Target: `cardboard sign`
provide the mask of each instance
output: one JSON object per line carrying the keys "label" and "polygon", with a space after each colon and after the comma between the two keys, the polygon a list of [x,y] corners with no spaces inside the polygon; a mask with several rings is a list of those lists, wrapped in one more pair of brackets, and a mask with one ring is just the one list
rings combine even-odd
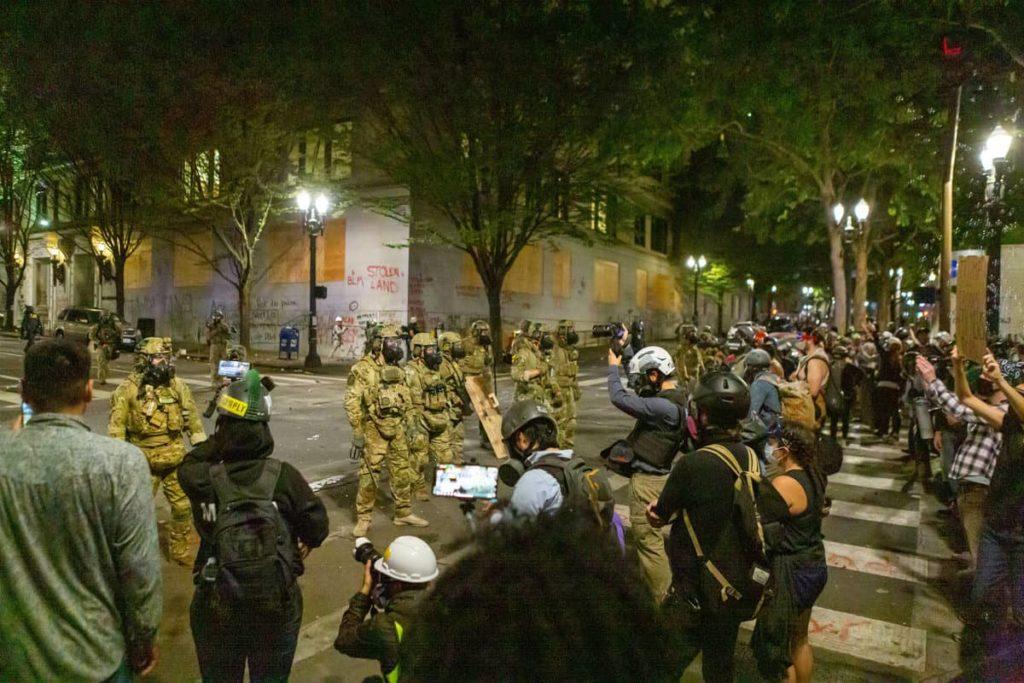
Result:
{"label": "cardboard sign", "polygon": [[980,363],[987,347],[986,303],[988,256],[964,256],[958,262],[956,302],[956,343],[961,357]]}
{"label": "cardboard sign", "polygon": [[484,429],[496,457],[500,459],[505,459],[509,457],[505,444],[501,437],[501,415],[498,408],[489,396],[485,395],[482,379],[476,376],[466,378],[466,387],[474,409]]}

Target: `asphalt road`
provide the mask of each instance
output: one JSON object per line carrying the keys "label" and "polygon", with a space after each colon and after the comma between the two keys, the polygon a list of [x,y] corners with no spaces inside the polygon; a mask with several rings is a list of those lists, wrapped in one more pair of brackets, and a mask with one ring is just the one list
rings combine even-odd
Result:
{"label": "asphalt road", "polygon": [[[959,624],[952,604],[963,587],[954,577],[967,562],[957,554],[963,543],[938,511],[938,504],[919,490],[901,492],[910,470],[900,462],[898,446],[878,444],[856,424],[841,472],[830,479],[829,494],[835,502],[825,528],[830,573],[828,586],[818,602],[810,628],[817,664],[814,680],[949,680],[959,672]],[[305,613],[292,679],[299,681],[358,681],[379,671],[375,663],[346,658],[331,649],[342,611],[361,580],[361,569],[351,558],[356,465],[347,458],[350,431],[343,411],[344,376],[314,376],[292,371],[268,371],[280,385],[274,394],[275,455],[294,464],[309,480],[325,485],[320,494],[330,514],[331,534],[325,545],[310,556],[304,579]],[[189,572],[168,562],[165,566],[165,617],[159,640],[164,657],[155,679],[177,681],[199,677],[187,619],[192,590]],[[627,432],[632,422],[608,404],[604,365],[592,354],[581,370],[582,395],[576,451],[596,463],[600,449]],[[431,527],[412,531],[432,545],[445,566],[455,561],[469,531],[454,500],[438,499],[414,504],[414,510],[431,521]],[[14,340],[0,338],[0,417],[6,424],[19,408],[15,384],[20,372],[20,345]],[[380,547],[409,529],[391,526],[388,496],[382,492],[370,537]],[[205,363],[180,359],[177,372],[189,382],[202,405],[209,399]],[[101,388],[85,419],[95,431],[105,431],[109,386]],[[495,461],[478,443],[475,420],[467,426],[466,455],[485,465]],[[744,631],[737,652],[740,680],[756,679]],[[627,479],[611,476],[621,512],[626,512]],[[499,398],[507,405],[512,386],[507,377],[499,376]],[[130,357],[114,362],[114,380],[126,375]],[[156,500],[161,521],[169,518],[165,501]],[[685,680],[700,680],[694,665]]]}

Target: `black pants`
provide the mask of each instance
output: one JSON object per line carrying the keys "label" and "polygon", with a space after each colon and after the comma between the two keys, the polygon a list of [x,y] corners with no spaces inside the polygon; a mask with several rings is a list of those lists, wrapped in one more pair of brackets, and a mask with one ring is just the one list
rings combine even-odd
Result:
{"label": "black pants", "polygon": [[216,608],[212,590],[201,584],[195,592],[190,611],[192,633],[203,681],[242,683],[245,666],[248,661],[250,681],[258,682],[287,681],[296,649],[302,617],[302,597],[297,583],[293,586],[290,598],[283,606],[279,614],[254,614],[242,607],[231,609]]}
{"label": "black pants", "polygon": [[685,599],[680,599],[678,604],[672,595],[666,600],[665,608],[669,623],[679,630],[678,671],[680,676],[698,654],[702,654],[702,675],[705,682],[712,683],[731,683],[734,679],[735,662],[734,657],[740,622],[735,617],[709,613],[705,610],[693,611],[686,603]]}
{"label": "black pants", "polygon": [[850,417],[852,405],[852,400],[844,397],[843,404],[843,408],[841,414],[830,414],[830,436],[835,439],[837,435],[837,429],[841,420],[842,428],[842,435],[844,439],[848,438],[850,426]]}
{"label": "black pants", "polygon": [[901,424],[901,417],[899,408],[900,392],[898,388],[880,386],[876,387],[874,401],[876,434],[881,437],[890,433],[898,437]]}

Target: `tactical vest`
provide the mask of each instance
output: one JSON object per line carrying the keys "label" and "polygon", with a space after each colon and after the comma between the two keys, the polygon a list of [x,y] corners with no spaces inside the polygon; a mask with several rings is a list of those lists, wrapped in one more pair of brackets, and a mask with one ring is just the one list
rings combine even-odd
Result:
{"label": "tactical vest", "polygon": [[129,416],[129,429],[131,436],[141,439],[146,439],[166,435],[176,436],[184,429],[185,417],[180,396],[173,386],[164,386],[154,387],[146,383],[141,389],[137,398],[137,407],[133,407]]}
{"label": "tactical vest", "polygon": [[393,439],[402,431],[405,413],[407,408],[405,395],[402,391],[404,384],[404,372],[396,366],[387,365],[380,369],[379,382],[370,392],[369,415],[381,436],[387,440]]}
{"label": "tactical vest", "polygon": [[673,430],[638,420],[625,442],[632,448],[634,455],[648,465],[666,471],[670,470],[673,461],[682,444],[686,430],[685,412],[686,394],[678,388],[661,391],[657,396],[668,400],[679,407],[680,423],[677,429]]}

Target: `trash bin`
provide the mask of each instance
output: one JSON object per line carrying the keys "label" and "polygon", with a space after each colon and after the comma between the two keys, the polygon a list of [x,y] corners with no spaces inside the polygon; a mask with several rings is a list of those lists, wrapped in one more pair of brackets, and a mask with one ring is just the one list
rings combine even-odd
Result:
{"label": "trash bin", "polygon": [[156,337],[155,328],[155,319],[151,318],[139,318],[137,321],[137,329],[141,338]]}
{"label": "trash bin", "polygon": [[291,360],[293,352],[297,358],[299,354],[300,335],[298,328],[293,326],[285,326],[281,328],[279,335],[279,359],[286,359]]}

